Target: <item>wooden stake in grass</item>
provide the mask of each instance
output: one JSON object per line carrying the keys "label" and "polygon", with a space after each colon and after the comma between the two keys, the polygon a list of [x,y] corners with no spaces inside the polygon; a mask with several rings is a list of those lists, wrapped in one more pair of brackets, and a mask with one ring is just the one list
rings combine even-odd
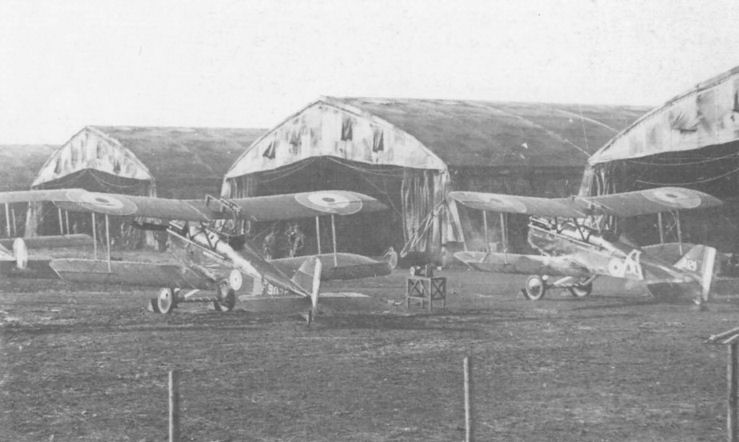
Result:
{"label": "wooden stake in grass", "polygon": [[179,382],[179,373],[175,370],[171,370],[169,373],[169,442],[179,442],[179,403],[180,401],[178,380]]}
{"label": "wooden stake in grass", "polygon": [[728,348],[727,375],[727,396],[728,401],[727,414],[727,440],[731,442],[738,442],[737,431],[737,389],[739,381],[737,367],[737,348],[739,344],[736,340],[732,340]]}
{"label": "wooden stake in grass", "polygon": [[471,389],[470,364],[469,357],[465,357],[463,362],[464,372],[464,395],[465,417],[465,442],[470,442],[474,441],[472,428],[473,424],[472,419],[472,409],[470,397],[471,395]]}

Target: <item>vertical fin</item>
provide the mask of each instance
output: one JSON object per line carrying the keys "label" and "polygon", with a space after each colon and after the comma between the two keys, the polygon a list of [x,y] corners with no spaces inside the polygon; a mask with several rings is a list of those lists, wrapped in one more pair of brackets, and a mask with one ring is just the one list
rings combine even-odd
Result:
{"label": "vertical fin", "polygon": [[313,257],[303,262],[299,269],[298,269],[290,280],[296,284],[308,294],[310,295],[312,307],[315,311],[317,307],[320,288],[322,268],[322,263],[318,257]]}
{"label": "vertical fin", "polygon": [[714,273],[714,269],[716,260],[717,250],[712,247],[706,247],[705,250],[701,267],[701,285],[703,302],[708,301],[712,281]]}
{"label": "vertical fin", "polygon": [[681,270],[691,273],[697,280],[701,287],[701,301],[704,302],[708,300],[712,282],[717,252],[715,248],[703,245],[697,245],[693,247],[675,263],[674,267]]}

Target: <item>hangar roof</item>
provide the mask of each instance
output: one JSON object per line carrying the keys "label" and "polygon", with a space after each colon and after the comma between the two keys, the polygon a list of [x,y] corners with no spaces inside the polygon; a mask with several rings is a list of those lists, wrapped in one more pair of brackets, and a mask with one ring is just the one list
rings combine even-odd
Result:
{"label": "hangar roof", "polygon": [[226,174],[227,179],[280,168],[313,157],[331,157],[377,165],[391,165],[411,168],[443,170],[452,167],[509,167],[513,166],[556,167],[582,167],[593,152],[648,109],[643,107],[623,106],[497,102],[457,100],[322,97],[296,112],[268,131],[240,156]]}
{"label": "hangar roof", "polygon": [[106,126],[86,126],[50,156],[37,175],[33,185],[39,185],[85,169],[94,169],[124,178],[161,181],[191,178],[220,180],[235,158],[263,133],[262,129],[206,128]]}
{"label": "hangar roof", "polygon": [[602,147],[588,160],[591,165],[617,160],[639,158],[662,153],[685,151],[724,144],[739,140],[739,66],[696,85],[691,89],[671,99],[664,104],[648,112]]}
{"label": "hangar roof", "polygon": [[325,97],[324,101],[337,106],[352,107],[385,120],[416,138],[449,166],[494,166],[527,165],[582,166],[589,156],[625,127],[649,109],[637,106],[592,105],[452,100],[377,98],[345,98]]}

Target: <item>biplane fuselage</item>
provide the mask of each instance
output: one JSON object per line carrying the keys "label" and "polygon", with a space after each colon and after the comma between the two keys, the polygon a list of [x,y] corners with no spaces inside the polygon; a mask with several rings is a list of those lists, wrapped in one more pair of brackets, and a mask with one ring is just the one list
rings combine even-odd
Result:
{"label": "biplane fuselage", "polygon": [[643,250],[619,241],[608,241],[600,234],[583,228],[579,231],[546,228],[537,223],[530,223],[528,237],[529,244],[540,252],[542,256],[505,253],[459,252],[456,256],[476,270],[499,273],[539,274],[553,276],[569,276],[581,278],[587,278],[593,275],[608,276],[646,282],[653,280],[663,281],[670,278],[674,282],[684,282],[688,280],[683,273],[674,270],[669,263],[659,258],[646,255]]}
{"label": "biplane fuselage", "polygon": [[[702,245],[694,246],[675,264],[659,256],[652,247],[640,247],[619,238],[607,229],[600,227],[606,216],[631,216],[672,211],[676,214],[678,210],[718,206],[720,202],[709,195],[688,189],[672,188],[659,188],[641,191],[595,197],[557,198],[553,199],[472,192],[454,192],[449,196],[465,205],[477,209],[530,215],[528,243],[542,255],[529,255],[489,252],[457,252],[455,257],[476,270],[498,273],[531,274],[523,293],[530,299],[540,299],[548,287],[568,288],[574,296],[586,296],[592,290],[592,281],[598,276],[607,276],[642,282],[648,287],[690,285],[690,291],[702,300],[707,299],[716,255],[716,249]],[[554,283],[548,281],[549,276],[563,277]]]}
{"label": "biplane fuselage", "polygon": [[[56,189],[0,193],[0,203],[9,204],[18,202],[51,201],[59,208],[60,218],[62,210],[91,213],[93,227],[96,213],[105,216],[106,261],[97,259],[96,229],[92,230],[95,259],[51,259],[49,264],[62,279],[84,282],[113,282],[130,285],[155,285],[163,288],[150,305],[152,309],[168,314],[179,302],[213,302],[216,310],[231,310],[235,302],[235,294],[245,276],[273,288],[272,292],[299,299],[300,305],[309,304],[309,321],[317,306],[320,281],[328,276],[343,277],[362,277],[390,273],[397,260],[393,252],[388,259],[378,260],[351,254],[341,254],[341,266],[336,245],[334,217],[387,209],[384,205],[372,197],[349,191],[320,191],[247,198],[224,199],[207,196],[204,200],[180,200],[90,192],[80,189]],[[246,240],[234,249],[231,242],[235,235],[226,226],[235,225],[237,220],[268,221],[315,217],[319,229],[319,216],[331,217],[333,254],[301,257],[286,262],[268,261]],[[131,218],[135,227],[168,232],[173,246],[170,252],[176,263],[162,262],[155,263],[116,261],[111,259],[109,225],[109,215]],[[215,297],[194,297],[195,293],[203,289],[215,289]],[[332,272],[324,276],[322,268],[329,260],[333,263]],[[166,224],[136,221],[151,218],[163,220]],[[10,253],[0,254],[0,261],[11,262]]]}

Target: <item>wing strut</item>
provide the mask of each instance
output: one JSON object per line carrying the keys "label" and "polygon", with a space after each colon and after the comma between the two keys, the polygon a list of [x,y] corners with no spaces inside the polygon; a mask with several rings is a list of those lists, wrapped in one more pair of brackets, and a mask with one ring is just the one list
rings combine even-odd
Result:
{"label": "wing strut", "polygon": [[331,214],[332,239],[333,245],[334,264],[337,268],[338,266],[337,249],[336,237],[335,220],[335,215]]}
{"label": "wing strut", "polygon": [[485,244],[485,248],[489,253],[490,251],[490,246],[488,234],[488,230],[487,211],[483,209],[482,213],[483,217],[484,237]]}
{"label": "wing strut", "polygon": [[500,217],[501,233],[501,237],[503,249],[504,253],[508,251],[508,241],[507,230],[506,215],[503,211],[499,213]]}
{"label": "wing strut", "polygon": [[316,216],[315,219],[316,232],[317,246],[317,252],[320,256],[321,252],[321,247],[320,226],[320,221],[319,216]]}
{"label": "wing strut", "polygon": [[58,219],[60,231],[60,234],[63,235],[64,233],[63,219],[62,212],[61,208],[57,208],[58,212]]}
{"label": "wing strut", "polygon": [[97,248],[96,217],[96,213],[91,211],[92,225],[93,247],[94,255],[94,259],[97,259]]}
{"label": "wing strut", "polygon": [[507,256],[508,248],[507,228],[506,221],[506,215],[504,212],[500,212],[500,221],[501,237],[503,249],[504,256],[504,260],[505,264],[508,264]]}
{"label": "wing strut", "polygon": [[17,232],[16,228],[17,229],[15,210],[13,206],[10,207],[11,212],[12,228],[14,238],[16,236],[18,236]]}
{"label": "wing strut", "polygon": [[9,239],[11,236],[11,232],[9,212],[9,204],[5,202],[5,209],[6,225],[7,235]]}
{"label": "wing strut", "polygon": [[660,244],[664,244],[664,232],[662,216],[662,212],[658,212],[657,214],[658,220],[658,228],[659,232]]}
{"label": "wing strut", "polygon": [[677,210],[673,212],[676,222],[677,231],[679,248],[679,252],[682,257],[683,253],[682,234],[681,228],[680,217],[679,210],[678,212]]}
{"label": "wing strut", "polygon": [[110,273],[112,272],[111,261],[111,247],[109,227],[109,218],[108,214],[105,214],[105,228],[106,234],[107,254],[107,258],[108,272]]}

